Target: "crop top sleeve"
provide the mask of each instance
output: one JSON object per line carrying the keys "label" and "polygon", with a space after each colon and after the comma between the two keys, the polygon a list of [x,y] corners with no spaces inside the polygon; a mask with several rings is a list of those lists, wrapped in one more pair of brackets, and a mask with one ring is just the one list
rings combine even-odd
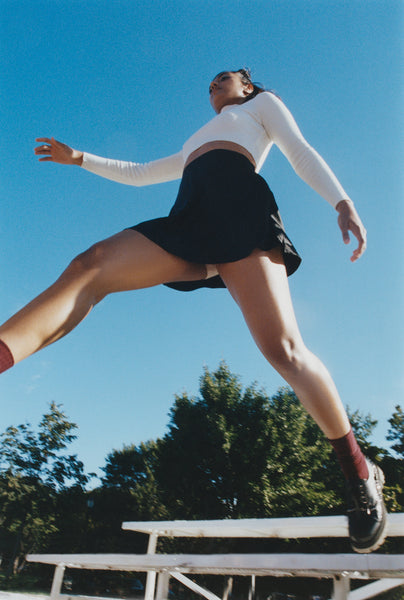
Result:
{"label": "crop top sleeve", "polygon": [[335,208],[338,202],[349,197],[333,172],[324,160],[305,139],[290,112],[280,99],[273,94],[262,93],[255,98],[258,111],[267,134],[271,141],[276,144],[288,160],[299,177],[309,185]]}
{"label": "crop top sleeve", "polygon": [[104,158],[88,153],[83,153],[83,159],[82,168],[105,178],[124,184],[136,186],[143,186],[152,184],[165,182],[181,178],[183,170],[184,164],[182,152],[157,160],[145,163],[137,163]]}

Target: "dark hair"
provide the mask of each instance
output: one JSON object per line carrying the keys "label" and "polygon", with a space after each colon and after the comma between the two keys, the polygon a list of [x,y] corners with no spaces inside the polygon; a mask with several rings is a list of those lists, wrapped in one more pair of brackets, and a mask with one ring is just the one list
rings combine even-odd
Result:
{"label": "dark hair", "polygon": [[249,68],[245,67],[234,71],[230,71],[233,73],[239,73],[242,83],[246,85],[253,85],[253,91],[246,97],[245,101],[251,100],[260,93],[265,91],[269,91],[264,88],[261,83],[253,82],[251,78],[251,72]]}

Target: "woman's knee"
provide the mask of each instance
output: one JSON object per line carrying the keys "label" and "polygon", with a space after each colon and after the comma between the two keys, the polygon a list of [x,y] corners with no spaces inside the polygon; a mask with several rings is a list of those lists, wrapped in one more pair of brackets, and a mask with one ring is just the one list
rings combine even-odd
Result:
{"label": "woman's knee", "polygon": [[95,244],[75,257],[68,266],[66,273],[79,274],[96,271],[102,269],[103,265],[106,262],[107,254],[104,242],[100,242]]}
{"label": "woman's knee", "polygon": [[108,260],[108,252],[103,242],[98,242],[74,258],[59,278],[58,283],[70,286],[73,285],[84,291],[90,295],[95,305],[107,295],[102,284],[104,270]]}
{"label": "woman's knee", "polygon": [[264,355],[277,371],[283,375],[295,375],[302,371],[307,361],[308,350],[300,339],[298,340],[291,337],[284,337],[278,341],[272,340],[268,343],[261,346],[261,349]]}

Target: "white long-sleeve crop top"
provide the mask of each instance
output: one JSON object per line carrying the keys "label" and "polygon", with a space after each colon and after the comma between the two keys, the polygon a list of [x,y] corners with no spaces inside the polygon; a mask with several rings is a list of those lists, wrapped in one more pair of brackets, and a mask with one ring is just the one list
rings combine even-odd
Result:
{"label": "white long-sleeve crop top", "polygon": [[159,183],[181,178],[185,162],[190,154],[205,143],[215,141],[231,141],[243,147],[255,158],[256,172],[260,170],[273,144],[277,145],[300,177],[334,207],[342,200],[349,198],[336,177],[325,161],[305,140],[292,115],[280,99],[270,92],[263,92],[245,103],[225,106],[218,114],[195,133],[185,142],[181,151],[168,157],[142,164],[104,158],[84,152],[82,168],[109,179],[122,183],[137,186]]}

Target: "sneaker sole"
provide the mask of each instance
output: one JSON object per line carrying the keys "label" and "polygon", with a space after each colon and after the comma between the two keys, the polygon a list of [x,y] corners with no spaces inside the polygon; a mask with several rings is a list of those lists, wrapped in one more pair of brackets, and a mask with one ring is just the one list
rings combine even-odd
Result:
{"label": "sneaker sole", "polygon": [[[382,546],[386,538],[387,520],[387,512],[383,502],[384,520],[384,524],[379,536],[371,546],[364,548],[357,547],[351,542],[352,547],[355,552],[363,554],[370,553],[376,550]],[[375,464],[376,469],[376,473],[375,477],[377,481],[381,484],[381,493],[384,486],[385,481],[385,477],[383,471]]]}

